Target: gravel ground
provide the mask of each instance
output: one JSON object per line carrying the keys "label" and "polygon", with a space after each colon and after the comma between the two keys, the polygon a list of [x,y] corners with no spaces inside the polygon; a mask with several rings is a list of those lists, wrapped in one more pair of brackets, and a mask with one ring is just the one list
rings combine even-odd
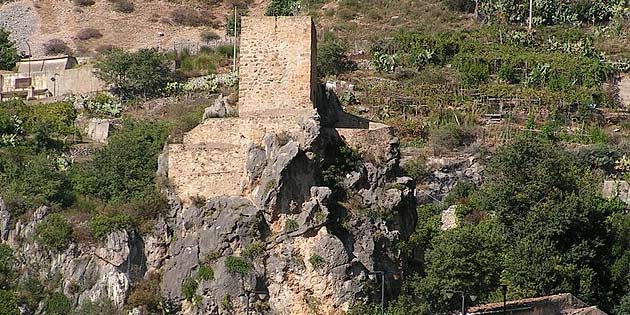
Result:
{"label": "gravel ground", "polygon": [[[15,41],[19,51],[29,52],[26,42],[35,32],[37,30],[39,21],[37,15],[34,11],[35,10],[29,2],[25,1],[19,1],[10,3],[0,6],[0,26],[11,33],[11,39]],[[33,49],[36,49],[32,43],[29,43]]]}

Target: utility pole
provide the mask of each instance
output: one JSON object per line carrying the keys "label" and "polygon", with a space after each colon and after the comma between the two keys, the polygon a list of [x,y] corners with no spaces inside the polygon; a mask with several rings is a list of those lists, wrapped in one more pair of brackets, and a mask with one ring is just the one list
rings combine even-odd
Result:
{"label": "utility pole", "polygon": [[237,8],[238,7],[234,6],[234,33],[233,52],[233,73],[237,72],[236,71],[237,47],[237,37],[238,39],[237,28],[238,23],[237,14]]}

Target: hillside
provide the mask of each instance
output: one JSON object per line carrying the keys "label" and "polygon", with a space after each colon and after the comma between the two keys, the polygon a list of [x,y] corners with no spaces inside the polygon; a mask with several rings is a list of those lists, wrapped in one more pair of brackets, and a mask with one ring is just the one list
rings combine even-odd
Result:
{"label": "hillside", "polygon": [[[535,0],[530,29],[528,0],[151,0],[0,1],[0,44],[0,77],[25,76],[11,72],[18,57],[8,36],[23,51],[28,41],[34,56],[46,54],[51,40],[60,39],[70,47],[66,52],[92,61],[87,70],[103,86],[83,95],[30,96],[25,88],[0,104],[0,315],[34,314],[115,315],[128,314],[237,315],[452,315],[467,307],[497,312],[507,297],[509,312],[528,312],[534,301],[558,301],[558,314],[630,315],[630,0]],[[60,89],[61,76],[52,72],[40,74],[48,84],[39,90]],[[239,12],[239,41],[230,35],[234,7]]]}

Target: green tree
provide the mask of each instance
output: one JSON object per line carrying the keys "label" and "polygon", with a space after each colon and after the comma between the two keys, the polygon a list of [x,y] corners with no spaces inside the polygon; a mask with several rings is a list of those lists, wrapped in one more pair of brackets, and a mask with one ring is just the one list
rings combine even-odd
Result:
{"label": "green tree", "polygon": [[110,86],[114,92],[120,95],[124,98],[128,98],[136,96],[142,96],[146,99],[147,97],[159,95],[161,92],[172,79],[172,75],[167,65],[165,56],[161,53],[152,49],[142,49],[137,52],[127,52],[120,49],[112,49],[106,53],[96,64],[96,75]]}
{"label": "green tree", "polygon": [[13,41],[12,42],[9,38],[10,33],[4,29],[0,27],[0,70],[12,70],[15,66],[20,57]]}
{"label": "green tree", "polygon": [[17,299],[14,293],[11,291],[0,289],[0,314],[7,315],[19,315],[20,311],[17,305]]}
{"label": "green tree", "polygon": [[13,254],[13,250],[9,246],[5,244],[0,244],[0,289],[6,289],[12,284],[14,275],[14,267],[16,262]]}
{"label": "green tree", "polygon": [[157,157],[161,152],[168,133],[167,125],[160,123],[137,122],[127,121],[124,128],[112,135],[107,146],[96,153],[92,161],[75,169],[72,178],[75,189],[80,192],[109,203],[124,203],[135,201],[154,200],[158,195],[156,185],[154,181],[157,168]]}

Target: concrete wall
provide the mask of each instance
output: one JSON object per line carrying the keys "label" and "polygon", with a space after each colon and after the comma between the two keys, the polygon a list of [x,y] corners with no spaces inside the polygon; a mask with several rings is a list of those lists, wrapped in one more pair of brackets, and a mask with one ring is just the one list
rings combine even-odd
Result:
{"label": "concrete wall", "polygon": [[[45,72],[31,72],[32,84],[36,90],[48,89],[53,96],[76,94],[81,94],[105,90],[106,87],[103,82],[94,75],[93,68],[88,65],[77,68],[57,71]],[[28,73],[12,73],[10,74],[2,74],[2,84],[0,84],[2,88],[2,92],[7,92],[16,91],[15,86],[15,78],[29,78]],[[55,77],[55,83],[50,79]]]}

